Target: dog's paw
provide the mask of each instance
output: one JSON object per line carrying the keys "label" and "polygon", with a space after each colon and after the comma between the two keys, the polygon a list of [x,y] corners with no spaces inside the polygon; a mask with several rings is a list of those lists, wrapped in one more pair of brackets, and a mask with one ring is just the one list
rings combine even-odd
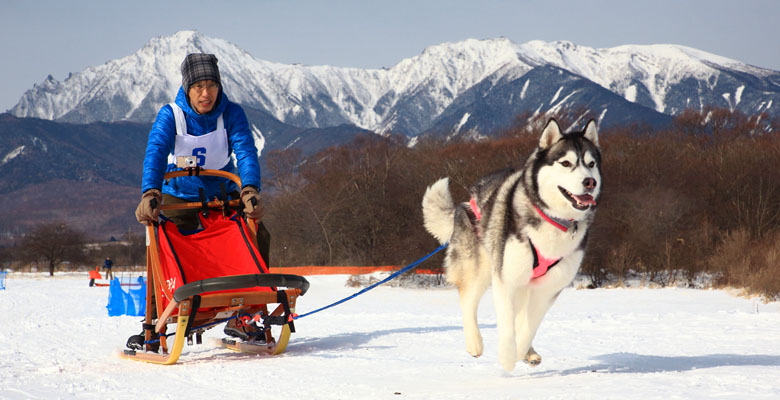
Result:
{"label": "dog's paw", "polygon": [[514,370],[516,359],[513,355],[509,355],[501,354],[499,356],[499,362],[504,370],[508,372],[510,372]]}
{"label": "dog's paw", "polygon": [[468,336],[466,339],[466,349],[469,354],[474,357],[480,357],[483,352],[483,341],[481,335],[478,334],[473,337],[469,338]]}
{"label": "dog's paw", "polygon": [[534,367],[539,365],[541,363],[542,359],[540,355],[536,353],[532,346],[528,351],[524,358],[524,362],[530,366]]}
{"label": "dog's paw", "polygon": [[499,362],[503,368],[507,371],[511,371],[514,369],[517,359],[516,354],[516,350],[513,341],[507,341],[506,343],[502,343],[502,341],[499,341]]}

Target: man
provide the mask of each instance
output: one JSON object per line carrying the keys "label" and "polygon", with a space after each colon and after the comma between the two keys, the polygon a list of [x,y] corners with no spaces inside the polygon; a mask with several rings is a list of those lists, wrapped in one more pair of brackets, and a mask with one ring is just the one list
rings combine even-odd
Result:
{"label": "man", "polygon": [[[239,197],[248,216],[258,220],[262,219],[264,208],[259,194],[260,186],[260,170],[258,162],[258,155],[245,113],[240,106],[230,101],[223,91],[216,57],[212,54],[195,53],[187,55],[181,65],[182,83],[174,102],[163,106],[159,112],[149,135],[143,167],[142,198],[136,212],[137,220],[142,223],[156,222],[160,212],[159,207],[153,207],[152,199],[166,204],[201,201],[201,192],[208,200],[221,196],[223,184],[233,199]],[[163,177],[166,172],[178,169],[177,162],[181,157],[194,157],[199,167],[237,173],[241,179],[242,187],[224,178],[191,176],[175,178],[163,183]],[[195,231],[199,225],[197,210],[169,210],[164,213],[181,231]],[[259,223],[257,235],[259,251],[267,266],[270,236],[263,224]],[[231,160],[231,152],[235,155],[237,166]],[[237,335],[240,331],[230,333],[226,327],[226,333]]]}
{"label": "man", "polygon": [[106,257],[105,261],[104,262],[104,267],[106,275],[106,279],[110,280],[109,281],[113,280],[112,268],[113,264],[112,259],[111,261],[110,257]]}

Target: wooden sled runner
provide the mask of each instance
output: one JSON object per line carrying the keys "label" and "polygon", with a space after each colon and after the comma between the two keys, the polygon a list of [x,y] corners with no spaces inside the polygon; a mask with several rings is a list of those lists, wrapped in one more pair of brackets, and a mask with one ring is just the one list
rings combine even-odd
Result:
{"label": "wooden sled runner", "polygon": [[[302,276],[287,274],[270,274],[256,247],[256,221],[244,218],[239,201],[223,194],[223,198],[209,201],[159,205],[161,210],[197,209],[203,230],[183,234],[173,223],[164,219],[159,223],[147,225],[147,272],[148,279],[145,317],[141,335],[131,336],[127,343],[128,348],[120,355],[124,358],[167,365],[176,363],[181,354],[185,342],[193,345],[193,336],[199,345],[205,331],[233,319],[258,328],[254,333],[258,340],[247,342],[236,339],[223,339],[222,346],[235,351],[275,355],[284,352],[294,328],[293,317],[297,299],[307,291],[310,283]],[[165,180],[187,175],[218,176],[232,180],[241,188],[240,179],[235,175],[223,171],[194,168],[183,171],[170,172],[165,175]],[[168,334],[171,324],[175,330]],[[173,336],[172,344],[168,337]]]}

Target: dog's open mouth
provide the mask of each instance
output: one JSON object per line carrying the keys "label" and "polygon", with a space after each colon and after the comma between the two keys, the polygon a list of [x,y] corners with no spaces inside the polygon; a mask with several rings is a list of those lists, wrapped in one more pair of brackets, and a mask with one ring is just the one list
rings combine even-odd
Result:
{"label": "dog's open mouth", "polygon": [[592,195],[587,193],[578,195],[572,193],[562,187],[559,186],[559,189],[564,196],[571,202],[573,207],[579,210],[587,210],[591,205],[595,207],[596,206],[596,202]]}

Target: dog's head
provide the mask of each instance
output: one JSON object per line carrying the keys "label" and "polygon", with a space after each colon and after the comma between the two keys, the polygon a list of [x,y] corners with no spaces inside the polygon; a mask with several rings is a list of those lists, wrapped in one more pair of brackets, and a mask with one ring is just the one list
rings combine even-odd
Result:
{"label": "dog's head", "polygon": [[590,120],[583,131],[577,131],[562,133],[556,120],[551,119],[542,133],[537,150],[530,161],[532,165],[535,192],[535,199],[554,216],[566,219],[581,220],[594,211],[597,205],[601,191],[601,156],[595,120]]}

